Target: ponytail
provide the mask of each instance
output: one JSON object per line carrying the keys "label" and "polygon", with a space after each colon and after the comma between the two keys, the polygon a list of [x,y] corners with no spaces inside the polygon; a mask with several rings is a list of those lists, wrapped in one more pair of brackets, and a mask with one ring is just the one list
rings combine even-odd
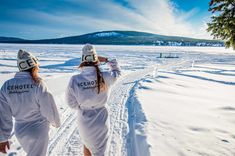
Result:
{"label": "ponytail", "polygon": [[102,75],[98,66],[99,65],[94,65],[94,66],[96,69],[97,78],[98,86],[98,95],[100,93],[101,89],[105,89],[105,84],[104,79]]}
{"label": "ponytail", "polygon": [[38,75],[38,69],[40,69],[36,66],[30,69],[26,70],[26,72],[29,72],[33,80],[36,84],[40,84],[41,80],[41,79]]}
{"label": "ponytail", "polygon": [[98,94],[102,91],[106,89],[106,87],[104,79],[102,74],[98,66],[98,62],[82,62],[79,66],[79,68],[86,66],[91,66],[95,67],[96,71],[97,78],[97,82]]}

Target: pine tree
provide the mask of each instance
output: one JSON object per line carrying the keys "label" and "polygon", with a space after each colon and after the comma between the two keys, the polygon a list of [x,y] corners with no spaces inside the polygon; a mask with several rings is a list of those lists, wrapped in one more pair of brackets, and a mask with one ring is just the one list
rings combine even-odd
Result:
{"label": "pine tree", "polygon": [[225,41],[225,45],[227,48],[232,47],[235,51],[235,0],[211,0],[209,4],[209,11],[213,13],[214,14],[211,18],[212,20],[209,24],[208,22],[208,27],[207,31],[211,32],[211,33],[214,37],[214,39],[221,39]]}

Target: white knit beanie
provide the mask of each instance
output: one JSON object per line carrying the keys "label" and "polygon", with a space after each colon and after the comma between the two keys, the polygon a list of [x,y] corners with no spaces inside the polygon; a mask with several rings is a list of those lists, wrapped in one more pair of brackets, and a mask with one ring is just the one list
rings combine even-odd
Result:
{"label": "white knit beanie", "polygon": [[98,58],[95,47],[90,44],[86,44],[82,49],[82,58],[81,62],[97,62],[98,60]]}
{"label": "white knit beanie", "polygon": [[38,59],[30,53],[22,50],[20,49],[18,52],[17,61],[17,65],[20,71],[24,71],[32,68],[36,66],[37,64],[38,66]]}

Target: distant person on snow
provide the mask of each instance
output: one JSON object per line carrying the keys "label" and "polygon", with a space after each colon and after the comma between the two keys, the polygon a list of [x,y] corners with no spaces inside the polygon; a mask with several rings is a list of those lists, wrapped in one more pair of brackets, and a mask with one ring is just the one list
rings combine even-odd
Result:
{"label": "distant person on snow", "polygon": [[[81,139],[84,144],[84,155],[87,156],[104,156],[106,151],[106,149],[109,133],[109,117],[107,108],[105,106],[107,102],[111,85],[115,82],[120,75],[120,69],[116,60],[116,59],[110,61],[104,57],[98,56],[93,45],[87,44],[82,48],[82,54],[81,63],[79,67],[81,69],[81,73],[72,77],[69,83],[66,94],[67,98],[68,105],[73,109],[78,110],[78,128]],[[110,67],[110,71],[105,72],[101,72],[98,66],[100,62],[106,62]]]}
{"label": "distant person on snow", "polygon": [[39,67],[38,59],[31,54],[23,50],[19,50],[17,63],[19,70],[12,79],[5,82],[1,89],[0,94],[0,152],[5,153],[7,152],[6,148],[10,149],[9,141],[11,134],[13,125],[12,118],[13,116],[15,119],[15,124],[14,129],[15,135],[21,145],[28,156],[44,156],[46,155],[49,137],[48,135],[49,129],[49,123],[55,127],[60,127],[60,120],[58,112],[52,95],[47,88],[45,84],[38,75]]}

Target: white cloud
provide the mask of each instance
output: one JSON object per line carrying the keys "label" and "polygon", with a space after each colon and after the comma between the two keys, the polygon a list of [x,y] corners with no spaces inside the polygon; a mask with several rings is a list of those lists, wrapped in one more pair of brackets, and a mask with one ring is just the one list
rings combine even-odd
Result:
{"label": "white cloud", "polygon": [[[193,26],[188,20],[199,11],[197,8],[195,8],[187,12],[183,12],[176,7],[170,0],[129,0],[128,2],[132,8],[125,7],[123,6],[108,0],[101,1],[97,0],[91,1],[92,0],[87,0],[77,3],[77,4],[86,6],[89,9],[83,15],[84,18],[83,23],[85,25],[96,24],[97,28],[95,29],[94,25],[92,26],[95,30],[97,29],[106,30],[111,28],[116,29],[120,29],[124,30],[127,29],[132,30],[136,30],[150,32],[165,35],[171,35],[191,37],[195,37],[208,38],[209,36],[205,29],[205,25],[202,21],[202,25],[198,27]],[[81,16],[80,14],[76,16]],[[93,3],[93,5],[90,4]]]}
{"label": "white cloud", "polygon": [[138,0],[131,0],[131,5],[133,5],[148,22],[149,20],[148,27],[151,27],[151,29],[148,29],[155,33],[167,35],[172,35],[183,36],[194,37],[195,31],[196,31],[187,20],[189,18],[193,16],[197,11],[196,9],[193,9],[188,12],[183,12],[177,9],[170,1],[164,0],[166,1],[160,0],[144,0],[146,1]]}
{"label": "white cloud", "polygon": [[[163,35],[179,36],[194,37],[205,38],[209,38],[209,36],[205,29],[205,22],[196,27],[191,25],[188,19],[198,12],[197,7],[187,12],[183,12],[169,0],[129,0],[128,3],[130,4],[131,8],[123,6],[122,5],[110,0],[71,0],[69,1],[74,7],[73,9],[56,10],[53,12],[46,12],[34,10],[23,10],[19,11],[22,17],[26,17],[30,20],[32,25],[37,25],[37,29],[40,24],[43,32],[47,30],[53,29],[53,33],[57,31],[57,37],[61,36],[76,35],[89,32],[107,30],[132,30],[150,32]],[[75,9],[77,5],[78,9]],[[208,19],[203,19],[205,21]]]}

